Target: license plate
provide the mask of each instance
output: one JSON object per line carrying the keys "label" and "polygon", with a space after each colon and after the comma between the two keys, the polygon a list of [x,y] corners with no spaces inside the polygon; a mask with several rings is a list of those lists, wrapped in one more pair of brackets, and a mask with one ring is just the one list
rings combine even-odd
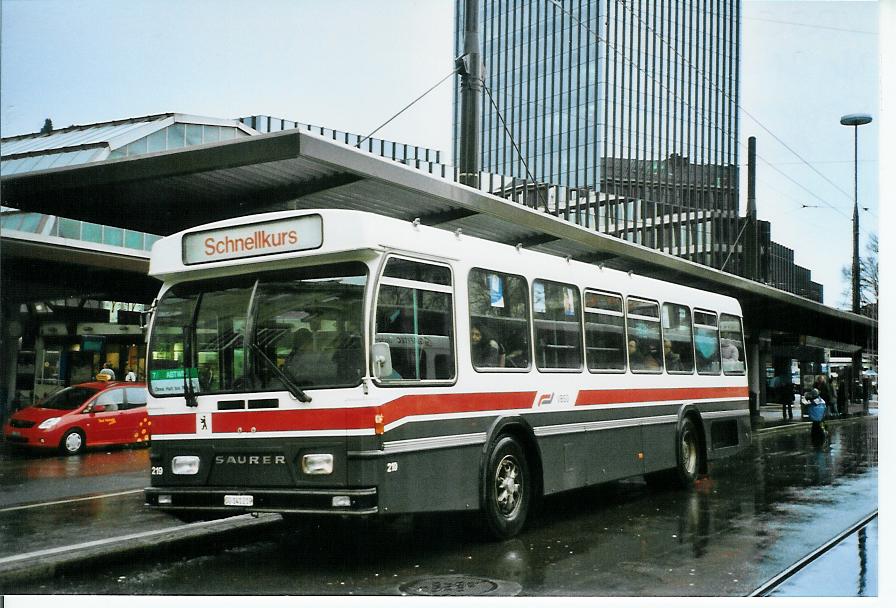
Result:
{"label": "license plate", "polygon": [[253,506],[254,499],[252,495],[224,495],[224,506]]}
{"label": "license plate", "polygon": [[21,435],[21,433],[17,431],[11,431],[9,434],[10,437],[20,437]]}

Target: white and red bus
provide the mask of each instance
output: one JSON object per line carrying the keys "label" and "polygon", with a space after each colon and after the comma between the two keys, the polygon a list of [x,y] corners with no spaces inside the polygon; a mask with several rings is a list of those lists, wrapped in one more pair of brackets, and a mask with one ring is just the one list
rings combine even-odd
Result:
{"label": "white and red bus", "polygon": [[479,510],[493,535],[509,538],[521,529],[534,500],[553,493],[635,475],[689,485],[706,469],[708,460],[736,453],[750,443],[747,379],[741,310],[737,300],[717,294],[368,213],[342,210],[273,213],[218,222],[162,238],[153,248],[150,273],[164,282],[152,317],[147,362],[151,432],[151,487],[146,489],[146,503],[186,519],[247,512],[389,516],[417,512]]}

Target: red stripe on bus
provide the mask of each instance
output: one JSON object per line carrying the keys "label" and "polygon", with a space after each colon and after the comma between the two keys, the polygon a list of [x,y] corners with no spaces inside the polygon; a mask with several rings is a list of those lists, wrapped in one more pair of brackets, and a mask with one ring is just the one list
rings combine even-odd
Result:
{"label": "red stripe on bus", "polygon": [[150,415],[150,433],[156,435],[179,434],[193,434],[196,430],[196,419],[195,414],[177,414],[173,415]]}
{"label": "red stripe on bus", "polygon": [[[537,393],[532,392],[406,395],[380,405],[354,408],[324,408],[301,410],[244,410],[213,413],[212,432],[217,433],[256,432],[293,431],[331,431],[369,429],[375,428],[377,414],[382,415],[381,425],[387,425],[411,416],[439,415],[521,409],[530,409]],[[634,403],[658,401],[677,401],[737,397],[748,398],[748,387],[710,387],[702,388],[607,389],[579,391],[576,406]],[[195,414],[151,416],[153,435],[196,434]]]}
{"label": "red stripe on bus", "polygon": [[294,430],[310,431],[331,430],[343,430],[365,428],[373,428],[374,407],[363,407],[361,408],[327,408],[303,410],[248,410],[221,412],[215,412],[213,419],[213,433],[226,433],[249,432],[253,429],[257,432],[264,432]]}
{"label": "red stripe on bus", "polygon": [[495,393],[445,394],[415,395],[407,395],[386,403],[381,407],[384,425],[411,416],[463,413],[471,412],[531,408],[536,392]]}
{"label": "red stripe on bus", "polygon": [[[326,408],[302,410],[244,410],[213,413],[212,429],[214,433],[252,432],[253,427],[256,432],[288,431],[343,430],[371,429],[375,427],[377,413],[383,416],[381,424],[385,425],[412,416],[432,415],[530,408],[536,392],[519,393],[487,393],[406,395],[378,406],[350,408]],[[195,414],[176,415],[153,416],[153,433],[158,435],[195,434]]]}
{"label": "red stripe on bus", "polygon": [[662,401],[678,401],[704,399],[740,397],[748,398],[748,387],[740,387],[672,388],[623,389],[586,390],[580,391],[577,398],[576,405],[597,405]]}

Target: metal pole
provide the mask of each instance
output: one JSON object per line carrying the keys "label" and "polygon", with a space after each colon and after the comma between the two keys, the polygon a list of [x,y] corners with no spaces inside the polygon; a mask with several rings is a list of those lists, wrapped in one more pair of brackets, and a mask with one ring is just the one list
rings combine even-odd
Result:
{"label": "metal pole", "polygon": [[858,125],[854,125],[854,203],[853,226],[853,249],[852,272],[852,311],[858,315],[861,309],[860,298],[860,270],[859,247],[859,217],[858,206],[857,149],[857,139]]}
{"label": "metal pole", "polygon": [[[857,139],[858,123],[854,127],[854,203],[853,226],[853,249],[852,272],[852,311],[856,314],[860,314],[860,274],[859,251],[859,229],[857,163]],[[852,363],[851,385],[848,393],[850,401],[855,401],[858,395],[856,389],[862,379],[862,349],[853,352]]]}
{"label": "metal pole", "polygon": [[747,278],[756,281],[760,279],[756,196],[755,184],[756,176],[756,137],[748,137],[748,185],[747,210],[745,220],[747,227],[743,249],[745,256],[745,274]]}
{"label": "metal pole", "polygon": [[480,154],[480,136],[482,85],[482,70],[479,31],[479,0],[465,0],[465,16],[464,53],[457,61],[461,71],[461,89],[460,136],[458,160],[459,180],[462,184],[479,188],[479,172],[481,167]]}
{"label": "metal pole", "polygon": [[[854,127],[854,199],[853,232],[852,288],[852,312],[859,315],[861,310],[860,293],[859,227],[858,198],[858,126],[872,122],[872,116],[865,114],[849,114],[841,117],[840,121],[841,125]],[[857,384],[862,378],[862,352],[861,345],[855,344],[860,347],[853,355],[851,381],[847,393],[849,401],[855,401]],[[863,411],[867,413],[867,406],[863,406]],[[848,404],[844,411],[848,412]],[[863,398],[863,403],[867,402]]]}

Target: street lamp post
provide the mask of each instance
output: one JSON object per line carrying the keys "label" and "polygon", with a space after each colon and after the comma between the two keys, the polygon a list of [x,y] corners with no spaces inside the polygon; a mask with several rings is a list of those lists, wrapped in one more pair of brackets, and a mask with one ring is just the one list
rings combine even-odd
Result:
{"label": "street lamp post", "polygon": [[[849,114],[841,117],[840,124],[846,126],[852,126],[854,130],[854,202],[853,225],[852,291],[852,312],[859,315],[861,310],[860,293],[860,269],[859,246],[859,218],[858,195],[858,127],[870,123],[873,118],[867,114]],[[858,380],[861,380],[862,368],[862,357],[861,350],[857,350],[853,357],[853,372]],[[863,395],[863,405],[867,403],[867,395]],[[848,394],[852,394],[852,386]]]}
{"label": "street lamp post", "polygon": [[849,114],[841,117],[840,121],[841,125],[854,127],[854,203],[853,226],[853,249],[852,272],[852,312],[858,314],[860,310],[860,278],[859,255],[859,225],[858,202],[858,180],[857,137],[858,126],[869,124],[872,120],[872,116],[865,114]]}

